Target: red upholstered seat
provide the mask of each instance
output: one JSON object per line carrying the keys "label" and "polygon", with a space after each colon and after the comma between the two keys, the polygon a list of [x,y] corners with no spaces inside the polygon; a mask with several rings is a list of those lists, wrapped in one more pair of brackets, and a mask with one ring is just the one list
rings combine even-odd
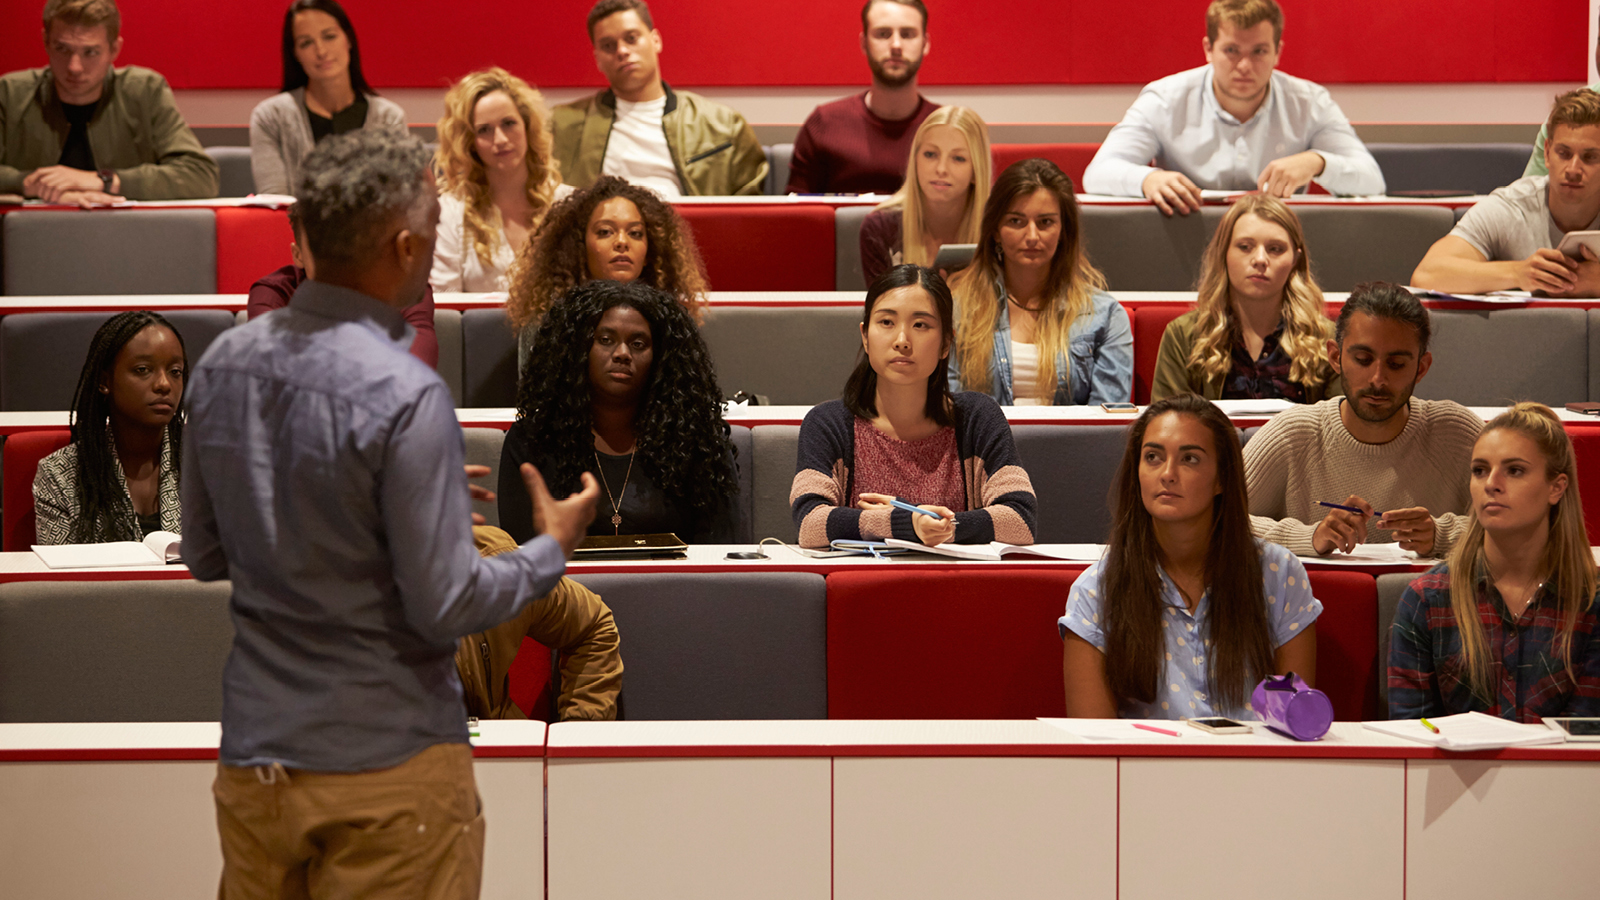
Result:
{"label": "red upholstered seat", "polygon": [[1313,595],[1323,603],[1323,611],[1317,622],[1317,668],[1315,686],[1330,698],[1338,721],[1356,721],[1378,719],[1378,680],[1384,666],[1378,658],[1378,604],[1376,582],[1371,575],[1359,572],[1314,571],[1308,573]]}
{"label": "red upholstered seat", "polygon": [[551,677],[551,649],[530,638],[524,636],[517,655],[508,670],[509,694],[512,701],[530,718],[535,720],[552,721],[551,712],[555,705],[554,688]]}
{"label": "red upholstered seat", "polygon": [[1023,159],[1034,158],[1044,158],[1054,163],[1071,178],[1078,192],[1082,193],[1082,181],[1084,171],[1100,147],[1100,143],[1039,143],[1035,144],[992,144],[993,169],[996,177],[1008,166]]}
{"label": "red upholstered seat", "polygon": [[1595,536],[1600,535],[1600,425],[1592,425],[1585,423],[1565,423],[1565,429],[1573,444],[1579,486],[1583,501],[1585,522],[1591,544],[1595,544]]}
{"label": "red upholstered seat", "polygon": [[904,572],[853,571],[830,574],[827,580],[827,681],[829,718],[885,719],[1029,718],[1064,714],[1061,641],[1055,622],[1064,611],[1070,586],[1081,571],[1028,572],[987,569],[931,570],[917,578]]}
{"label": "red upholstered seat", "polygon": [[1157,361],[1161,339],[1168,324],[1174,319],[1191,309],[1192,304],[1140,304],[1135,312],[1130,313],[1132,320],[1134,363],[1134,402],[1143,405],[1150,403],[1154,371]]}
{"label": "red upholstered seat", "polygon": [[36,538],[36,521],[32,488],[37,467],[42,458],[70,443],[70,430],[61,429],[22,432],[9,436],[3,446],[3,492],[0,497],[4,512],[0,526],[3,536],[0,546],[7,552],[29,550]]}
{"label": "red upholstered seat", "polygon": [[833,207],[823,205],[684,205],[676,206],[677,213],[689,224],[704,260],[711,289],[718,291],[833,291],[835,286],[835,239]]}
{"label": "red upholstered seat", "polygon": [[293,238],[286,211],[260,208],[218,208],[216,212],[217,268],[217,293],[246,293],[257,279],[293,261],[290,248]]}

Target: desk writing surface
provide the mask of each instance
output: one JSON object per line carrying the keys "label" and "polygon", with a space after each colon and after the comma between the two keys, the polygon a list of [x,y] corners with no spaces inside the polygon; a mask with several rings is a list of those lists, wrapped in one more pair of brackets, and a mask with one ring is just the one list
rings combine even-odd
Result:
{"label": "desk writing surface", "polygon": [[[86,723],[68,722],[64,723],[0,723],[0,761],[90,759],[215,759],[222,735],[219,722],[130,722]],[[477,757],[543,757],[548,727],[543,721],[517,720],[485,720],[472,729],[479,734],[470,740]]]}

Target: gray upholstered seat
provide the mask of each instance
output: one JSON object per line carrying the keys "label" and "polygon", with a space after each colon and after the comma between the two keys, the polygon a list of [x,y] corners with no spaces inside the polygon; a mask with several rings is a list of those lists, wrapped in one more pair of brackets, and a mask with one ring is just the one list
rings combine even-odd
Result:
{"label": "gray upholstered seat", "polygon": [[1388,192],[1407,191],[1457,191],[1469,194],[1486,194],[1521,177],[1533,149],[1531,144],[1519,143],[1438,144],[1434,143],[1371,143],[1366,146],[1382,169]]}
{"label": "gray upholstered seat", "polygon": [[1522,400],[1534,400],[1555,407],[1590,397],[1588,315],[1587,310],[1549,307],[1476,310],[1431,310],[1433,366],[1416,388],[1416,396],[1433,399],[1447,398],[1469,406],[1500,406]]}
{"label": "gray upholstered seat", "polygon": [[1028,473],[1038,500],[1038,521],[1036,541],[1043,543],[1105,543],[1112,519],[1106,500],[1123,452],[1128,428],[1098,425],[1018,425],[1011,428],[1019,457]]}
{"label": "gray upholstered seat", "polygon": [[756,539],[753,535],[753,511],[752,506],[754,475],[754,453],[752,428],[735,425],[730,430],[730,439],[734,447],[739,495],[735,499],[734,532],[734,543],[753,543]]}
{"label": "gray upholstered seat", "polygon": [[[1188,216],[1165,216],[1153,206],[1084,206],[1080,208],[1082,229],[1090,261],[1105,274],[1111,291],[1181,291],[1194,289],[1203,250],[1227,208],[1219,206],[1207,206]],[[1311,258],[1316,259],[1316,249],[1313,245]]]}
{"label": "gray upholstered seat", "polygon": [[216,721],[221,717],[222,668],[234,637],[228,609],[231,585],[226,582],[202,583],[180,580],[155,581],[32,581],[0,585],[0,722]]}
{"label": "gray upholstered seat", "polygon": [[459,407],[463,405],[463,354],[462,315],[460,311],[436,308],[434,314],[435,331],[439,350],[437,371],[450,389],[454,404]]}
{"label": "gray upholstered seat", "polygon": [[204,149],[218,164],[220,172],[220,187],[218,196],[223,198],[246,197],[256,192],[251,161],[251,149],[247,146],[209,146]]}
{"label": "gray upholstered seat", "polygon": [[768,402],[780,405],[800,404],[813,405],[837,397],[856,362],[856,354],[861,346],[861,309],[850,306],[773,307],[713,306],[700,330],[717,368],[717,383],[728,398],[739,390],[766,397]]}
{"label": "gray upholstered seat", "polygon": [[[94,333],[112,313],[27,313],[0,317],[0,411],[65,410],[71,407],[73,394]],[[174,310],[163,313],[182,336],[190,363],[197,362],[214,339],[235,323],[235,314],[226,310]]]}
{"label": "gray upholstered seat", "polygon": [[[463,431],[465,450],[465,463],[469,465],[484,465],[490,468],[490,474],[472,481],[493,491],[497,490],[501,454],[506,432],[494,427],[465,427]],[[498,506],[497,502],[473,502],[472,510],[483,515],[487,525],[499,527]]]}
{"label": "gray upholstered seat", "polygon": [[7,295],[190,294],[215,294],[217,267],[215,214],[210,209],[139,209],[114,212],[92,211],[36,210],[14,212],[1,218],[4,290]]}
{"label": "gray upholstered seat", "polygon": [[468,309],[461,314],[461,334],[462,390],[460,405],[471,408],[515,406],[518,376],[516,337],[507,323],[503,309]]}
{"label": "gray upholstered seat", "polygon": [[786,195],[794,144],[790,143],[781,143],[764,147],[769,167],[769,172],[762,193],[771,196]]}
{"label": "gray upholstered seat", "polygon": [[753,449],[753,471],[751,501],[753,513],[753,540],[774,537],[793,544],[798,538],[798,532],[790,510],[789,497],[796,470],[799,425],[763,425],[752,429]]}
{"label": "gray upholstered seat", "polygon": [[1443,207],[1417,206],[1297,206],[1296,211],[1302,223],[1315,279],[1325,291],[1349,291],[1360,283],[1378,281],[1408,284],[1415,268],[1435,241],[1449,233],[1455,221],[1452,211]]}
{"label": "gray upholstered seat", "polygon": [[860,256],[860,232],[864,221],[874,207],[862,206],[837,206],[835,214],[836,250],[835,256],[836,272],[835,289],[841,291],[865,291],[866,284]]}
{"label": "gray upholstered seat", "polygon": [[572,577],[601,595],[614,614],[626,668],[621,713],[627,719],[814,719],[827,717],[826,668],[826,591],[823,576],[807,573],[674,573],[670,579],[653,574],[586,574],[575,570]]}

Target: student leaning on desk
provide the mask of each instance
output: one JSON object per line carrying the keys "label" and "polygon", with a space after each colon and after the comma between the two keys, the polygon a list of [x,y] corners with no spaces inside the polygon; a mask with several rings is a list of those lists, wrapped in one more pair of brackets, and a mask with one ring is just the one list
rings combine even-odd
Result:
{"label": "student leaning on desk", "polygon": [[1294,671],[1311,683],[1316,671],[1315,623],[1323,607],[1311,593],[1303,565],[1284,547],[1255,539],[1251,534],[1240,444],[1232,423],[1213,404],[1191,393],[1155,402],[1134,422],[1113,489],[1113,523],[1106,555],[1075,580],[1058,627],[1064,640],[1063,661],[1067,716],[1075,718],[1116,717],[1177,719],[1221,715],[1237,719],[1256,719],[1249,705],[1250,690],[1266,675]]}

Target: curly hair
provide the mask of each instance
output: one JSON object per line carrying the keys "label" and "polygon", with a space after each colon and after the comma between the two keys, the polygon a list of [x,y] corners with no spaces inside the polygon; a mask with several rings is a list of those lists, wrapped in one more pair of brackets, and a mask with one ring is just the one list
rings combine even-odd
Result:
{"label": "curly hair", "polygon": [[[112,395],[99,389],[102,380],[112,369],[121,350],[147,327],[165,328],[175,336],[184,355],[187,373],[187,352],[181,334],[161,314],[147,310],[131,310],[112,316],[97,331],[92,340],[75,390],[71,413],[71,442],[77,446],[77,469],[79,509],[78,525],[87,530],[71,539],[92,541],[103,517],[125,493],[113,445],[111,426]],[[181,404],[167,425],[167,437],[173,452],[171,463],[175,473],[179,473],[185,414]]]}
{"label": "curly hair", "polygon": [[674,210],[654,193],[613,176],[603,176],[587,189],[577,191],[551,208],[537,231],[520,251],[512,270],[507,306],[510,323],[517,331],[540,321],[555,300],[592,276],[587,270],[586,238],[590,216],[602,202],[619,196],[635,204],[645,224],[647,239],[646,259],[638,280],[675,297],[697,325],[703,318],[708,288],[702,260],[691,232]]}
{"label": "curly hair", "polygon": [[1282,200],[1265,194],[1249,194],[1238,198],[1217,228],[1204,253],[1197,289],[1196,340],[1186,364],[1209,380],[1223,378],[1232,366],[1232,350],[1239,327],[1233,310],[1227,256],[1237,222],[1245,215],[1254,215],[1285,230],[1296,258],[1282,292],[1281,307],[1284,330],[1281,344],[1291,359],[1289,380],[1303,385],[1321,385],[1333,377],[1326,341],[1332,334],[1332,324],[1323,311],[1324,297],[1310,270],[1309,254],[1298,217]]}
{"label": "curly hair", "polygon": [[553,494],[560,497],[579,488],[581,474],[590,468],[593,448],[589,354],[599,320],[611,307],[628,306],[640,313],[651,327],[653,358],[634,423],[638,466],[674,504],[690,510],[703,523],[727,506],[739,491],[731,457],[730,430],[722,415],[722,397],[709,352],[689,312],[672,295],[640,282],[628,283],[594,280],[570,289],[553,305],[535,333],[518,398],[517,419],[527,422],[532,443],[553,462],[543,473]]}
{"label": "curly hair", "polygon": [[534,228],[543,218],[561,181],[558,162],[552,157],[552,136],[548,111],[539,92],[523,80],[496,66],[469,74],[451,87],[445,98],[445,113],[438,123],[438,146],[434,161],[441,193],[452,193],[464,200],[466,233],[485,268],[492,268],[493,246],[499,239],[502,228],[497,208],[491,203],[487,174],[476,149],[474,115],[477,102],[493,91],[501,91],[510,98],[525,125],[526,197],[534,212]]}

